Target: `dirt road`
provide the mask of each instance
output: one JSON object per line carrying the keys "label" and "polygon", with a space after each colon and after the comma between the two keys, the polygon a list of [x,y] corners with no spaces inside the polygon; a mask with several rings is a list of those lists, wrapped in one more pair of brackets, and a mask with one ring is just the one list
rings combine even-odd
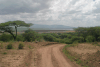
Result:
{"label": "dirt road", "polygon": [[40,60],[37,67],[78,67],[74,65],[76,64],[73,64],[70,60],[66,58],[66,60],[60,49],[66,45],[64,44],[54,44],[56,45],[52,45],[48,46],[38,49],[38,51],[40,55]]}

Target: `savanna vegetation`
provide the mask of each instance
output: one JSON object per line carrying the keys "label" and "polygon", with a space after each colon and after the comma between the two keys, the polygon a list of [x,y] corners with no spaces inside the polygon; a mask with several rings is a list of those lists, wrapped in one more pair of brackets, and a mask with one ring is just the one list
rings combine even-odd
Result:
{"label": "savanna vegetation", "polygon": [[[63,51],[66,55],[69,58],[73,61],[77,61],[75,62],[85,67],[90,67],[94,66],[90,64],[92,63],[95,61],[92,61],[94,59],[99,59],[100,57],[97,58],[97,56],[100,56],[100,51],[98,50],[95,54],[94,52],[93,56],[89,54],[88,58],[89,57],[92,57],[87,60],[89,61],[81,59],[80,59],[82,55],[71,54],[67,49],[66,51],[66,48],[71,47],[78,46],[77,43],[91,43],[96,46],[100,46],[100,44],[97,42],[100,42],[100,27],[81,27],[73,29],[75,30],[75,32],[59,33],[42,33],[40,34],[30,29],[26,30],[25,32],[21,34],[17,34],[17,27],[23,26],[28,27],[29,27],[34,24],[28,24],[23,21],[8,21],[10,22],[1,23],[0,26],[0,33],[1,31],[0,38],[0,49],[4,48],[3,47],[3,42],[8,42],[15,41],[16,43],[16,41],[20,42],[18,41],[27,42],[39,42],[44,41],[55,42],[69,44],[64,47]],[[13,49],[13,47],[12,43],[9,43],[6,47],[6,49]],[[23,43],[19,43],[18,48],[18,49],[22,49],[24,48],[24,44]],[[14,33],[14,29],[15,27],[15,32],[16,32],[14,35],[13,31]],[[5,51],[3,54],[7,54]],[[96,60],[99,62],[100,62],[100,60]],[[30,48],[31,48],[30,44],[29,47]],[[91,63],[89,62],[91,61]],[[75,55],[77,56],[74,56]]]}
{"label": "savanna vegetation", "polygon": [[[30,27],[29,26],[33,24],[28,24],[23,21],[8,21],[10,22],[1,23],[0,26],[0,31],[6,32],[8,33],[2,33],[0,36],[0,41],[8,42],[9,41],[26,41],[30,42],[35,41],[39,41],[43,40],[53,42],[57,42],[62,43],[71,44],[75,42],[81,43],[86,42],[99,42],[100,40],[100,30],[99,32],[100,28],[100,27],[86,27],[88,28],[81,27],[73,29],[75,30],[75,32],[63,33],[44,33],[40,34],[30,29],[26,30],[25,33],[19,34],[17,34],[17,27],[22,26]],[[14,26],[15,28],[16,34],[13,34],[14,30],[13,31],[13,27],[10,26]],[[11,34],[6,34],[9,33]]]}

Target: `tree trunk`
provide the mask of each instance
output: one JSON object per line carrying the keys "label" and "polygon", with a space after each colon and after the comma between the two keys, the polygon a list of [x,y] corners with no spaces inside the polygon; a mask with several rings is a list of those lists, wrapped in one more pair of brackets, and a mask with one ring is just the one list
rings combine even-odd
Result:
{"label": "tree trunk", "polygon": [[14,40],[16,40],[16,36],[14,36],[14,34],[12,32],[8,32],[13,36]]}
{"label": "tree trunk", "polygon": [[17,36],[17,26],[15,26],[16,34],[16,38]]}

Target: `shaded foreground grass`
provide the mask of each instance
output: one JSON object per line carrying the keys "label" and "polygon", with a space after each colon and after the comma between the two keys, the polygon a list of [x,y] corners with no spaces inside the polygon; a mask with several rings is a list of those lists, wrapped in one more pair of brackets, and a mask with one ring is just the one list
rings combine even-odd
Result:
{"label": "shaded foreground grass", "polygon": [[[76,62],[77,64],[81,65],[82,67],[100,67],[100,50],[97,49],[97,47],[100,48],[99,46],[95,46],[91,44],[91,45],[89,45],[89,48],[88,48],[88,44],[85,43],[85,46],[87,46],[87,47],[84,48],[84,46],[82,46],[84,49],[83,51],[87,50],[88,51],[88,53],[84,54],[83,52],[82,54],[79,54],[80,53],[74,52],[74,51],[70,51],[71,49],[70,48],[73,48],[74,50],[79,49],[79,44],[69,44],[65,46],[65,47],[63,48],[63,52],[72,61]],[[93,53],[89,53],[90,51],[88,51],[89,50],[91,49],[94,50],[95,48],[96,52]],[[82,48],[80,48],[80,51]],[[92,46],[92,48],[91,47]],[[75,48],[75,49],[74,48]],[[87,50],[88,49],[88,50]]]}
{"label": "shaded foreground grass", "polygon": [[[76,63],[80,65],[84,62],[82,61],[77,57],[71,55],[71,53],[66,49],[69,47],[74,46],[76,45],[71,45],[70,44],[66,45],[63,49],[63,53],[72,61],[76,61]],[[81,65],[84,67],[89,67],[86,65]]]}

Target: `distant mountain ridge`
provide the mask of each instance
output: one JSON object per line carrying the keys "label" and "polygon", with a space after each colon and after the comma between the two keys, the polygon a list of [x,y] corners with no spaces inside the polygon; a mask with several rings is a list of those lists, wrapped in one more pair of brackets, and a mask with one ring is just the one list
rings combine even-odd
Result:
{"label": "distant mountain ridge", "polygon": [[64,30],[76,28],[74,27],[61,25],[46,25],[35,24],[29,28],[39,29],[52,30]]}

